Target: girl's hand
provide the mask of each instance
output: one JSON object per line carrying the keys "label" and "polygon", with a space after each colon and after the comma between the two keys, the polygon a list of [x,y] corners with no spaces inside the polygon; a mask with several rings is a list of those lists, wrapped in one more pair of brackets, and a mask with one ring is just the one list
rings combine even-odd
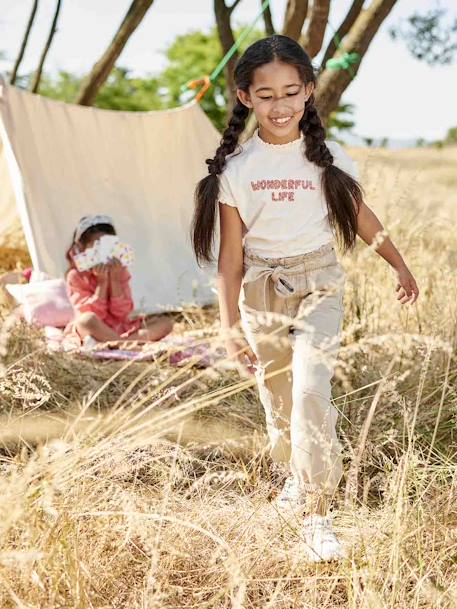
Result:
{"label": "girl's hand", "polygon": [[236,359],[249,374],[254,374],[258,362],[256,356],[245,339],[241,338],[234,339],[227,339],[225,343],[226,348],[229,358]]}
{"label": "girl's hand", "polygon": [[108,282],[109,276],[109,269],[107,265],[105,264],[98,264],[92,268],[92,272],[93,272],[97,279],[99,284],[105,284]]}
{"label": "girl's hand", "polygon": [[409,270],[406,265],[396,269],[397,279],[396,291],[398,292],[397,299],[402,305],[409,301],[411,305],[418,299],[419,291],[415,279]]}
{"label": "girl's hand", "polygon": [[122,264],[119,259],[115,258],[112,258],[109,263],[108,265],[110,277],[113,281],[117,282],[120,281],[122,270]]}

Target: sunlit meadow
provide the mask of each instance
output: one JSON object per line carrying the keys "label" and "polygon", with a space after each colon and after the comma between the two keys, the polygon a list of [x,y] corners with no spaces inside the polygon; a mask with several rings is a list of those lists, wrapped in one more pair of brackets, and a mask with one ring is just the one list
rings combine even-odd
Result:
{"label": "sunlit meadow", "polygon": [[[100,363],[67,355],[47,353],[40,333],[17,321],[5,300],[2,306],[0,401],[1,410],[0,601],[1,608],[107,608],[150,609],[188,607],[265,609],[308,608],[457,608],[457,473],[456,464],[457,368],[457,235],[457,148],[441,149],[388,150],[354,149],[349,151],[359,163],[368,204],[375,210],[417,279],[421,295],[413,307],[396,301],[395,276],[386,263],[360,240],[354,253],[339,258],[347,272],[343,337],[333,386],[334,403],[340,412],[339,433],[344,449],[345,474],[333,507],[335,529],[347,548],[348,558],[340,562],[311,564],[303,556],[300,520],[277,513],[270,501],[281,487],[282,479],[269,459],[263,415],[252,378],[241,376],[224,361],[204,369],[192,361],[173,367],[166,353],[151,363]],[[176,333],[192,334],[197,342],[217,344],[218,323],[216,306],[200,309],[191,305],[174,314]],[[9,236],[0,252],[0,269],[9,270],[27,263],[22,236],[18,230]]]}

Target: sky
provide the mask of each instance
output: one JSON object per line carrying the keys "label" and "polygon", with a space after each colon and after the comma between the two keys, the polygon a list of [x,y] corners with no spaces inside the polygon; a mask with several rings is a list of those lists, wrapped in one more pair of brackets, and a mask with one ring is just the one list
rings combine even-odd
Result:
{"label": "sky", "polygon": [[[431,67],[411,57],[404,43],[391,40],[388,29],[416,10],[424,12],[436,4],[456,13],[455,0],[399,0],[383,24],[363,60],[357,77],[346,90],[342,100],[355,105],[355,133],[363,137],[402,139],[426,138],[431,140],[442,138],[450,127],[457,126],[457,57],[453,65]],[[87,72],[106,48],[130,4],[130,0],[63,0],[59,26],[45,65],[45,72],[54,73],[63,70],[79,73]],[[155,0],[152,6],[124,49],[116,65],[131,68],[134,74],[158,74],[166,64],[163,52],[177,35],[196,30],[206,31],[214,25],[213,0]],[[5,55],[4,61],[0,60],[0,72],[11,68],[18,51],[33,0],[0,0],[0,49]],[[41,0],[38,12],[21,71],[26,72],[34,70],[49,30],[55,5],[53,0]],[[245,24],[252,21],[259,11],[260,0],[241,0],[233,14],[234,24]],[[352,0],[333,0],[329,21],[334,28],[338,27]],[[271,0],[273,19],[277,32],[281,28],[286,0]],[[324,48],[331,33],[328,27]]]}

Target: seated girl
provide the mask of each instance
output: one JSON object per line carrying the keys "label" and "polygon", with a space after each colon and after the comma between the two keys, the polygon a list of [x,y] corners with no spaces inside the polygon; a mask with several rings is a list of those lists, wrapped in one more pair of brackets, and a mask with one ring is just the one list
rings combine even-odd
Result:
{"label": "seated girl", "polygon": [[164,316],[149,318],[143,317],[132,320],[128,318],[134,307],[130,287],[131,274],[116,258],[105,264],[100,264],[86,271],[78,271],[75,264],[74,256],[93,246],[94,243],[104,235],[116,235],[112,219],[105,215],[93,215],[83,217],[76,228],[73,238],[73,242],[66,255],[70,267],[66,274],[68,294],[76,312],[75,318],[65,329],[65,334],[70,335],[85,345],[90,345],[96,342],[115,341],[124,339],[144,341],[153,341],[161,339],[172,330],[172,321]]}

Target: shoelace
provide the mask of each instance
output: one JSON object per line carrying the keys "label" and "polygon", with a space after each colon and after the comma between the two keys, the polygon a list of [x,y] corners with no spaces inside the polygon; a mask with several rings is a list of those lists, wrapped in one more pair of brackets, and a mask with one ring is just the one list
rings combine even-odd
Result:
{"label": "shoelace", "polygon": [[[319,529],[319,535],[320,539],[319,540],[320,544],[329,543],[338,546],[340,545],[340,543],[334,532],[331,528],[327,528],[327,526],[320,526]],[[309,528],[313,538],[314,534],[318,531],[314,528],[313,530],[310,526]]]}
{"label": "shoelace", "polygon": [[[294,477],[288,477],[284,483],[283,489],[279,495],[279,498],[283,500],[294,500],[299,499],[305,496],[305,492],[300,492],[299,488],[297,487],[297,483]],[[293,495],[293,497],[290,496]]]}
{"label": "shoelace", "polygon": [[335,543],[339,546],[339,542],[333,530],[325,528],[321,531],[321,540],[324,542],[328,542]]}
{"label": "shoelace", "polygon": [[284,485],[284,489],[290,490],[290,489],[294,487],[296,483],[294,477],[288,477],[285,482]]}
{"label": "shoelace", "polygon": [[331,527],[332,527],[331,520],[327,520],[320,522],[317,528],[315,522],[307,523],[305,525],[306,529],[312,533],[313,535],[319,530],[321,542],[327,542],[335,544],[339,546],[340,543],[334,532]]}
{"label": "shoelace", "polygon": [[315,519],[309,520],[304,523],[304,527],[309,530],[314,531],[318,529],[320,530],[329,531],[333,533],[332,528],[332,520],[328,517],[324,517],[318,520]]}

